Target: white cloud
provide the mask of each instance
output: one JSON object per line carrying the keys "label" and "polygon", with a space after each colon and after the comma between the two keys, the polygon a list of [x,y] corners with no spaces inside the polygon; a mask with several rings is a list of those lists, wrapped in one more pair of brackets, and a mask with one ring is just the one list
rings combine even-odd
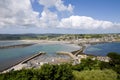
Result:
{"label": "white cloud", "polygon": [[100,29],[106,29],[113,28],[115,26],[120,26],[119,24],[113,23],[109,21],[96,20],[90,17],[84,16],[70,16],[69,18],[65,18],[61,19],[61,20],[58,26],[60,28],[65,28],[80,29],[86,29],[89,30],[102,28]]}
{"label": "white cloud", "polygon": [[[43,5],[44,7],[43,11],[41,13],[39,12],[35,12],[32,8],[32,6],[30,0],[0,0],[0,27],[4,28],[4,27],[8,26],[6,27],[16,26],[27,27],[31,26],[43,28],[49,27],[50,28],[63,28],[78,29],[91,30],[95,30],[104,29],[104,30],[116,28],[116,29],[120,29],[120,23],[115,23],[108,21],[93,19],[92,17],[82,16],[75,16],[73,15],[67,18],[62,18],[60,19],[57,13],[57,12],[53,12],[49,10],[49,8],[54,7],[56,8],[58,12],[60,11],[67,11],[71,12],[73,11],[73,7],[70,3],[68,6],[64,5],[64,4],[63,0],[39,0],[40,5]],[[31,1],[34,2],[34,0]]]}
{"label": "white cloud", "polygon": [[39,3],[45,7],[46,8],[54,7],[59,11],[67,11],[72,12],[73,11],[73,7],[70,3],[68,6],[65,6],[63,0],[39,0]]}
{"label": "white cloud", "polygon": [[16,25],[20,26],[25,25],[32,24],[36,21],[34,20],[37,20],[38,16],[39,13],[32,10],[32,8],[30,0],[0,0],[0,23],[1,21],[0,26],[5,26]]}
{"label": "white cloud", "polygon": [[46,9],[42,11],[40,19],[37,24],[38,27],[56,27],[59,23],[57,14],[48,10],[49,9]]}

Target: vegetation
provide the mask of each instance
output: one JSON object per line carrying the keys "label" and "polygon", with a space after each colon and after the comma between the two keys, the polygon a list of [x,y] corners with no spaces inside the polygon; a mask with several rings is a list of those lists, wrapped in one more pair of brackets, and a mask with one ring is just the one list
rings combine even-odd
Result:
{"label": "vegetation", "polygon": [[71,68],[74,70],[80,71],[87,70],[91,70],[100,69],[100,61],[96,60],[92,60],[89,58],[81,60],[81,63],[76,65]]}
{"label": "vegetation", "polygon": [[104,62],[96,60],[92,60],[91,58],[83,59],[80,64],[76,65],[67,64],[55,65],[46,64],[42,66],[40,67],[42,68],[36,69],[25,69],[18,71],[13,71],[8,73],[2,74],[0,74],[0,80],[120,80],[120,55],[116,53],[112,52],[107,55],[111,58],[110,62]]}
{"label": "vegetation", "polygon": [[88,38],[86,39],[91,38],[99,38],[106,37],[110,37],[110,35],[116,38],[119,38],[120,36],[119,37],[120,34],[0,34],[0,40],[19,40],[28,39],[35,40],[33,39],[42,40],[48,40],[49,39],[56,40],[60,41],[58,40],[70,40],[75,39]]}
{"label": "vegetation", "polygon": [[108,70],[85,70],[80,72],[78,71],[73,71],[73,72],[75,79],[76,80],[116,80],[117,76],[116,72],[112,71],[114,70],[110,70],[106,69]]}
{"label": "vegetation", "polygon": [[0,34],[0,40],[23,40],[28,39],[32,40],[37,39],[37,40],[42,39],[40,40],[45,40],[49,38],[49,39],[58,37],[62,35],[63,34]]}
{"label": "vegetation", "polygon": [[73,76],[71,67],[69,66],[72,66],[68,64],[56,65],[52,65],[47,64],[43,65],[40,69],[24,69],[19,71],[15,71],[3,74],[0,74],[0,80],[73,80]]}
{"label": "vegetation", "polygon": [[110,68],[117,72],[118,73],[118,77],[120,80],[120,54],[114,53],[116,52],[110,52],[112,53],[108,53],[108,55],[111,59],[108,66],[110,67],[108,68]]}
{"label": "vegetation", "polygon": [[[90,73],[92,71],[96,73],[96,71],[98,71],[99,70],[104,72],[105,69],[106,71],[106,69],[114,71],[113,73],[115,73],[112,75],[115,75],[116,72],[117,78],[116,76],[116,80],[120,80],[120,54],[113,52],[110,53],[109,52],[107,56],[110,57],[110,61],[109,62],[105,62],[96,60],[93,60],[89,58],[87,59],[83,59],[81,63],[81,64],[76,65],[71,68],[74,70],[75,70],[79,71],[81,75],[80,76],[85,72],[83,71],[88,72]],[[93,79],[82,79],[85,80],[95,80]],[[108,79],[99,79],[102,80],[110,80]],[[88,73],[85,75],[90,76],[92,76],[88,74]],[[99,74],[94,74],[97,76],[99,76]],[[114,78],[113,80],[115,80]]]}

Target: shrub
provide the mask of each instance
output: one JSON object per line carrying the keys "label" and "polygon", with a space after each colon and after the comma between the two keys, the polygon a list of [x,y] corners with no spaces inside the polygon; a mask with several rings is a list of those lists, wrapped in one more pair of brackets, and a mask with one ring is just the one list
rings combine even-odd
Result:
{"label": "shrub", "polygon": [[106,69],[108,70],[85,70],[80,72],[78,71],[73,71],[73,73],[75,80],[117,80],[117,76],[116,72],[112,71],[114,70],[110,70]]}

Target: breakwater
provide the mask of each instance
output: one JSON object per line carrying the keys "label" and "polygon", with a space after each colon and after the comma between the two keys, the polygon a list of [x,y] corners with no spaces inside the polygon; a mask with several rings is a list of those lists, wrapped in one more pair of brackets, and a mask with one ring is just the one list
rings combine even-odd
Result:
{"label": "breakwater", "polygon": [[75,57],[72,53],[63,51],[59,51],[58,53],[57,51],[57,54],[66,55],[70,56],[72,59],[76,59],[76,55]]}
{"label": "breakwater", "polygon": [[32,56],[26,59],[21,62],[22,64],[26,63],[30,60],[36,57],[47,53],[43,52],[39,52],[39,53]]}
{"label": "breakwater", "polygon": [[4,46],[0,46],[0,49],[5,49],[12,48],[25,47],[30,46],[35,44],[33,43],[29,44],[20,44],[16,45]]}
{"label": "breakwater", "polygon": [[31,46],[25,47],[15,48],[1,49],[0,50],[0,71],[5,70],[10,67],[14,65],[15,64],[19,63],[19,62],[24,60],[29,57],[35,54],[40,51],[42,52],[43,51],[49,54],[46,55],[48,56],[53,56],[57,55],[55,53],[58,51],[64,51],[69,52],[74,51],[79,49],[78,45],[77,47],[67,44],[62,44],[64,43],[58,44],[53,43],[55,44],[50,44],[44,43],[46,44],[36,44]]}
{"label": "breakwater", "polygon": [[83,54],[83,52],[86,47],[85,46],[81,46],[83,47],[79,50],[71,52],[73,55],[77,56],[79,54]]}
{"label": "breakwater", "polygon": [[0,73],[8,72],[13,70],[13,67],[17,66],[17,65],[26,63],[32,59],[34,59],[36,57],[46,54],[45,52],[40,52],[36,53],[37,54],[30,56],[32,57],[27,57],[29,58],[22,60],[24,61],[20,61],[13,65],[8,67],[9,68],[6,68],[0,71]]}

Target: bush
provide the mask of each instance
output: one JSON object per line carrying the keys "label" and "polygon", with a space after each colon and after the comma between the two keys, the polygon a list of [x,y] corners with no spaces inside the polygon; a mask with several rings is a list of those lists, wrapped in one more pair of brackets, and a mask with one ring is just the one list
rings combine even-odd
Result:
{"label": "bush", "polygon": [[52,65],[46,64],[45,65],[41,67],[41,69],[40,73],[42,77],[41,76],[41,80],[72,80],[73,77],[72,72],[71,65],[67,64],[56,65]]}
{"label": "bush", "polygon": [[96,60],[92,60],[89,58],[85,59],[82,59],[80,64],[78,64],[72,67],[74,71],[75,70],[79,71],[86,70],[91,70],[96,69],[100,69],[100,61]]}
{"label": "bush", "polygon": [[47,64],[43,65],[40,69],[25,69],[27,70],[24,69],[19,71],[15,71],[3,74],[0,74],[0,80],[73,80],[73,76],[72,72],[71,65],[67,64],[57,65],[52,65]]}
{"label": "bush", "polygon": [[[119,80],[120,80],[120,55],[116,53],[112,53],[114,52],[110,53],[107,55],[111,58],[110,62],[104,62],[96,60],[91,60],[90,58],[84,59],[82,60],[80,64],[72,66],[73,65],[68,64],[54,65],[46,64],[42,66],[40,67],[42,68],[36,69],[23,69],[19,71],[13,71],[8,73],[2,74],[0,74],[0,80],[75,80],[73,79],[78,80],[116,80],[116,77]],[[82,72],[79,72],[80,71]]]}
{"label": "bush", "polygon": [[80,72],[78,71],[73,71],[73,73],[75,80],[117,80],[117,76],[116,72],[115,72],[112,70],[85,70]]}

